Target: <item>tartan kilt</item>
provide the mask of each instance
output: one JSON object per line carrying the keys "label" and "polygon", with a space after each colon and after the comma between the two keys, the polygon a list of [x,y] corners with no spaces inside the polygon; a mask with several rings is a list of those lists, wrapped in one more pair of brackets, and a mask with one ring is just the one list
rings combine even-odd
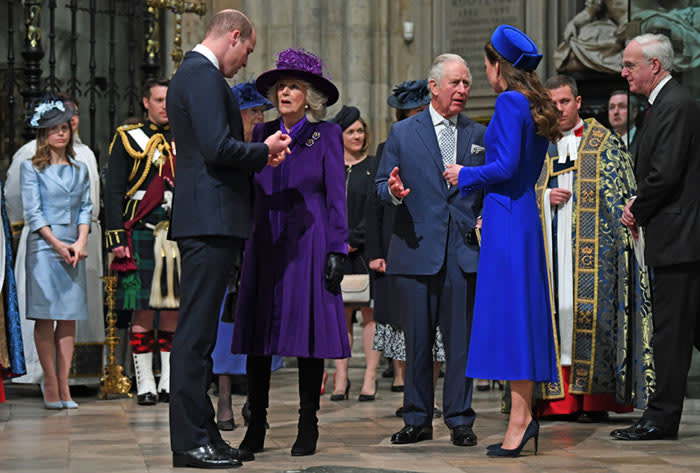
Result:
{"label": "tartan kilt", "polygon": [[133,256],[137,267],[135,271],[118,273],[117,291],[115,295],[115,309],[120,310],[153,310],[149,304],[152,281],[155,263],[154,252],[154,232],[139,222],[132,233]]}

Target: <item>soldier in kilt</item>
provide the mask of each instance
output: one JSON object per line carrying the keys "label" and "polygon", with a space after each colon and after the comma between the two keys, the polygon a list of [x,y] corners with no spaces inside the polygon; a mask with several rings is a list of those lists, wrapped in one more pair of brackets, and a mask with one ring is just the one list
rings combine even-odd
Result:
{"label": "soldier in kilt", "polygon": [[[145,122],[120,126],[110,146],[104,198],[106,226],[105,235],[106,248],[114,257],[109,267],[118,275],[118,287],[116,297],[116,309],[133,312],[129,339],[132,351],[137,385],[137,402],[144,406],[169,401],[169,358],[174,331],[177,324],[180,262],[176,244],[166,239],[174,179],[175,159],[165,104],[168,80],[149,80],[143,87],[142,102],[148,118]],[[157,387],[153,371],[153,354],[157,344],[160,354],[161,376]],[[154,314],[159,311],[158,338],[154,338]]]}

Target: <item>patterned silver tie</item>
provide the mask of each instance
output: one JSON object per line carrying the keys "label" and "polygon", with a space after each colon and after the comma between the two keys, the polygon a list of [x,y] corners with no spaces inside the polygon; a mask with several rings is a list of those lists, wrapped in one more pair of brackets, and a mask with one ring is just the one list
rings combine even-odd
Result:
{"label": "patterned silver tie", "polygon": [[455,156],[456,140],[455,127],[449,120],[445,119],[439,133],[439,146],[441,151],[442,159],[444,165],[456,163]]}

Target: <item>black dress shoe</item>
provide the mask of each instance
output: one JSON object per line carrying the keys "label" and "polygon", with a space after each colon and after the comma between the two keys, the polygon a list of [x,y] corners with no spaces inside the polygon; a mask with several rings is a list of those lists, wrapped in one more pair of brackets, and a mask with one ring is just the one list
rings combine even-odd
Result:
{"label": "black dress shoe", "polygon": [[436,419],[442,417],[443,413],[441,409],[437,407],[434,407],[432,417]]}
{"label": "black dress shoe", "polygon": [[164,391],[162,391],[158,393],[158,402],[167,403],[169,403],[169,393]]}
{"label": "black dress shoe", "polygon": [[424,440],[432,440],[433,436],[433,428],[429,425],[425,426],[405,425],[400,431],[393,434],[391,438],[391,444],[406,444],[415,443]]}
{"label": "black dress shoe", "polygon": [[404,392],[404,385],[392,385],[391,387],[391,391],[393,392],[397,392],[401,393]]}
{"label": "black dress shoe", "polygon": [[395,411],[396,418],[397,417],[398,417],[402,418],[403,416],[404,411],[404,407],[402,406]]}
{"label": "black dress shoe", "polygon": [[156,394],[148,392],[140,395],[137,395],[137,403],[140,405],[154,405],[156,404],[158,399],[157,398]]}
{"label": "black dress shoe", "polygon": [[459,425],[451,430],[451,440],[454,445],[459,446],[473,446],[477,444],[477,437],[472,430],[471,426],[463,425]]}
{"label": "black dress shoe", "polygon": [[668,439],[669,440],[677,440],[677,430],[672,432],[666,431],[660,426],[648,420],[640,419],[637,423],[630,427],[623,429],[617,429],[612,431],[610,435],[614,438],[620,440],[640,441]]}
{"label": "black dress shoe", "polygon": [[245,462],[254,461],[255,458],[252,452],[237,449],[233,447],[227,442],[222,439],[214,444],[216,451],[220,454],[228,457],[233,458],[241,462]]}
{"label": "black dress shoe", "polygon": [[223,469],[239,467],[243,464],[238,460],[222,454],[217,451],[212,444],[207,444],[193,449],[181,452],[173,452],[173,467],[186,467],[216,469]]}

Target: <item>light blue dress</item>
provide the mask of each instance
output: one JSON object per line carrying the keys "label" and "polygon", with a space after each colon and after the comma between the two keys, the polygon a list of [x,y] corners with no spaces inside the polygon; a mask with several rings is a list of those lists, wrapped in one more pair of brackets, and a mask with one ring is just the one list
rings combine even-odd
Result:
{"label": "light blue dress", "polygon": [[466,375],[474,378],[508,380],[557,381],[557,368],[552,314],[550,303],[544,241],[534,187],[542,168],[549,140],[537,134],[527,98],[519,92],[507,91],[500,94],[496,100],[494,114],[485,135],[486,154],[484,166],[462,167],[459,177],[459,188],[463,195],[479,189],[484,189],[482,242],[477,279],[476,292]]}
{"label": "light blue dress", "polygon": [[86,273],[85,260],[79,261],[75,268],[65,263],[61,257],[39,233],[39,229],[48,225],[57,238],[68,245],[74,243],[78,237],[78,225],[83,224],[90,225],[92,205],[89,194],[90,186],[87,166],[80,162],[71,161],[71,165],[48,165],[41,171],[34,167],[31,161],[24,161],[21,166],[21,192],[25,223],[31,230],[27,244],[26,271],[26,315],[28,319],[85,320],[88,316],[86,289]]}

